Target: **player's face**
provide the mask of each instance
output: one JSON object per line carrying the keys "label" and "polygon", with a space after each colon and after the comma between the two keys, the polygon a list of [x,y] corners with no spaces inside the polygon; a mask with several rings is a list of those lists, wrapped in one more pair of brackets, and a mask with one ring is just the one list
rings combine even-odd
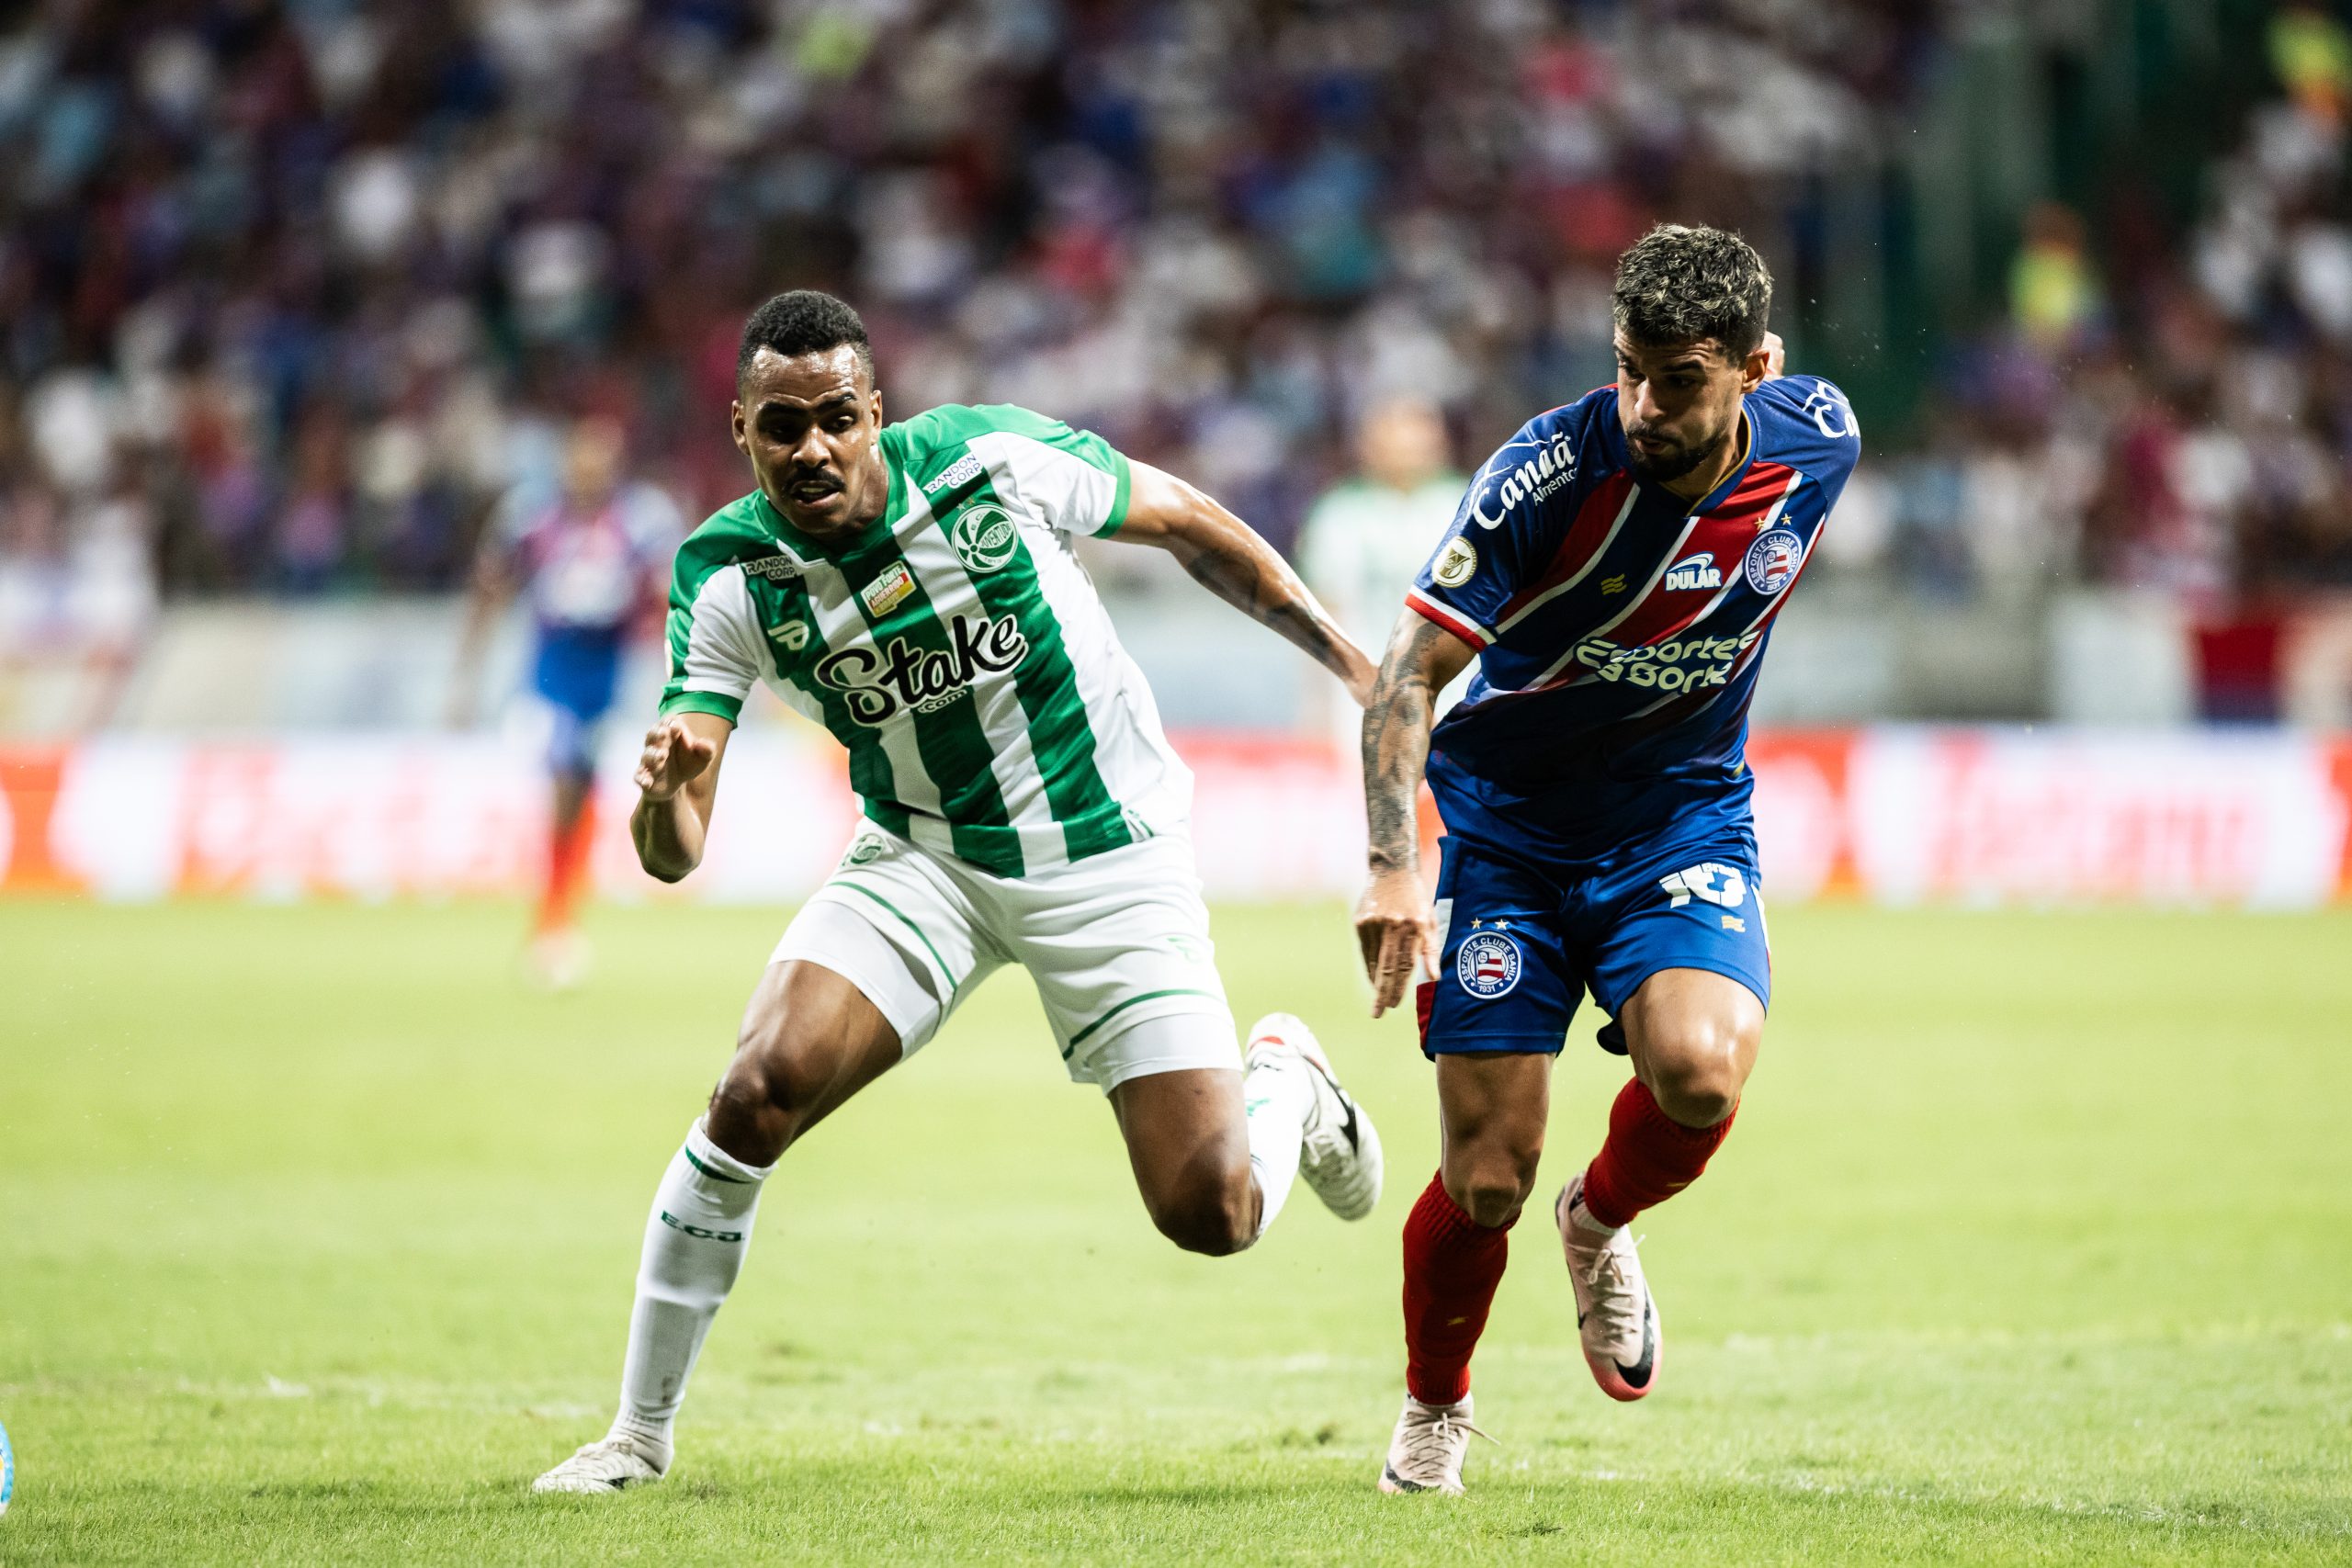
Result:
{"label": "player's face", "polygon": [[854,533],[880,514],[888,503],[888,475],[877,444],[883,418],[881,399],[854,348],[844,346],[787,358],[763,347],[741,379],[731,416],[735,444],[750,459],[761,488],[783,515],[799,530],[820,539]]}
{"label": "player's face", "polygon": [[1635,471],[1654,482],[1671,483],[1719,457],[1737,428],[1742,395],[1754,385],[1747,362],[1732,356],[1713,339],[1661,346],[1639,344],[1620,333],[1615,341],[1618,367],[1618,411]]}

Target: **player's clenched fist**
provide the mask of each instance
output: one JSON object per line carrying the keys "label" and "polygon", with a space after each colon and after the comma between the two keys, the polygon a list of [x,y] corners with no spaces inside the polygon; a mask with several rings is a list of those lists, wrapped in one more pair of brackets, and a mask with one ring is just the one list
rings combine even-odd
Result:
{"label": "player's clenched fist", "polygon": [[646,797],[658,801],[671,798],[711,764],[718,747],[713,739],[697,737],[678,718],[663,719],[648,731],[634,782]]}
{"label": "player's clenched fist", "polygon": [[1437,966],[1436,934],[1428,899],[1417,872],[1408,868],[1375,874],[1359,904],[1353,919],[1366,971],[1374,989],[1373,1017],[1377,1018],[1402,1001],[1418,961],[1434,976]]}

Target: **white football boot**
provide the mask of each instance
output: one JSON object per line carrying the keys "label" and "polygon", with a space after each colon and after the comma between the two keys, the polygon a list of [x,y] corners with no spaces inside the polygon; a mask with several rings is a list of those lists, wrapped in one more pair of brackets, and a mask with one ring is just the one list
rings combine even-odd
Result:
{"label": "white football boot", "polygon": [[1580,1171],[1562,1190],[1555,1203],[1555,1217],[1572,1284],[1584,1357],[1600,1387],[1613,1399],[1627,1402],[1642,1399],[1656,1387],[1662,1359],[1662,1334],[1658,1312],[1640,1265],[1635,1242],[1624,1226],[1601,1234],[1584,1222],[1583,1194],[1584,1174]]}
{"label": "white football boot", "polygon": [[573,1455],[533,1482],[534,1493],[602,1494],[617,1492],[632,1485],[659,1481],[667,1470],[671,1456],[645,1440],[619,1431],[579,1449]]}
{"label": "white football boot", "polygon": [[1313,1032],[1295,1015],[1277,1012],[1262,1016],[1251,1028],[1245,1054],[1245,1068],[1253,1067],[1269,1055],[1285,1053],[1304,1064],[1314,1090],[1315,1108],[1305,1125],[1300,1174],[1327,1207],[1341,1220],[1356,1221],[1371,1213],[1382,1192],[1384,1170],[1382,1145],[1371,1119],[1340,1085]]}
{"label": "white football boot", "polygon": [[1487,1436],[1472,1424],[1473,1402],[1469,1395],[1451,1405],[1426,1404],[1408,1393],[1378,1483],[1381,1493],[1392,1495],[1430,1492],[1458,1495],[1464,1492],[1461,1472],[1471,1435]]}

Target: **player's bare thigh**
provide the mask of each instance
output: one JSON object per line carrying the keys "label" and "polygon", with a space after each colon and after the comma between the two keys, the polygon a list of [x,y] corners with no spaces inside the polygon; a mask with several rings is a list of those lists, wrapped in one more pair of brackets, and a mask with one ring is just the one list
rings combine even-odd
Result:
{"label": "player's bare thigh", "polygon": [[1246,1248],[1258,1234],[1261,1199],[1250,1173],[1241,1071],[1230,1068],[1187,1068],[1150,1074],[1115,1085],[1109,1097],[1126,1145],[1138,1190],[1157,1228],[1184,1249],[1219,1257]]}
{"label": "player's bare thigh", "polygon": [[1712,971],[1671,967],[1652,975],[1638,987],[1620,1014],[1634,1069],[1669,1120],[1692,1128],[1713,1126],[1731,1114],[1758,1058],[1765,1016],[1763,1004],[1745,984]]}
{"label": "player's bare thigh", "polygon": [[1492,1227],[1510,1224],[1532,1192],[1544,1140],[1555,1055],[1545,1053],[1446,1053],[1435,1058],[1442,1140],[1441,1177],[1449,1197],[1478,1225]]}
{"label": "player's bare thigh", "polygon": [[881,1012],[849,979],[822,965],[801,959],[770,964],[746,1009],[734,1057],[711,1097],[706,1126],[708,1137],[730,1156],[756,1167],[773,1163],[788,1145],[901,1058],[899,1035]]}

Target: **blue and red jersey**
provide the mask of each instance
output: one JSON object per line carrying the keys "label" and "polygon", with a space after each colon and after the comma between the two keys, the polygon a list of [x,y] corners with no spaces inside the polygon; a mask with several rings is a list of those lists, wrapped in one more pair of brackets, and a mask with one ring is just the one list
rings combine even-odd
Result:
{"label": "blue and red jersey", "polygon": [[1744,818],[1749,785],[1743,753],[1747,713],[1772,622],[1804,567],[1859,455],[1859,427],[1843,392],[1816,377],[1769,379],[1745,398],[1747,448],[1738,467],[1696,505],[1633,472],[1612,385],[1535,418],[1491,457],[1466,491],[1454,521],[1408,596],[1413,608],[1480,650],[1478,672],[1464,700],[1434,729],[1429,777],[1451,831],[1577,857],[1702,806]]}

